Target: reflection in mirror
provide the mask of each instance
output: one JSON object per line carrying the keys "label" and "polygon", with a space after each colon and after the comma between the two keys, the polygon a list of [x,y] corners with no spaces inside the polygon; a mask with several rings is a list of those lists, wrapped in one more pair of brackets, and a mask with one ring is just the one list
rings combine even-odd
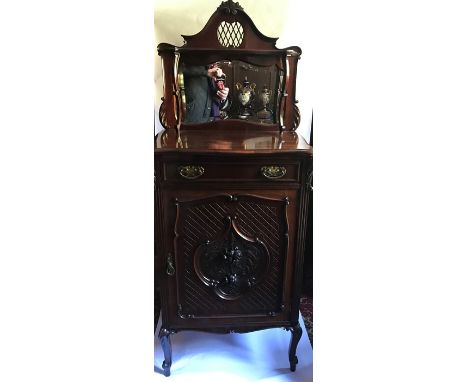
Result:
{"label": "reflection in mirror", "polygon": [[276,65],[266,66],[257,66],[241,61],[233,60],[231,61],[220,61],[204,65],[188,65],[183,62],[179,65],[178,82],[182,103],[182,119],[184,123],[204,123],[218,120],[231,119],[238,119],[258,123],[272,124],[277,123],[277,115],[279,100],[278,93],[282,90],[284,74]]}

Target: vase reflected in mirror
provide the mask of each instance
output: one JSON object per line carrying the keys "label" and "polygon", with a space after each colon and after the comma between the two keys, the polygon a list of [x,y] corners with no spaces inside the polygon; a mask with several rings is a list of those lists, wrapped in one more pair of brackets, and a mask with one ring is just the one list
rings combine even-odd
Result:
{"label": "vase reflected in mirror", "polygon": [[263,107],[260,111],[257,112],[257,117],[261,120],[271,120],[272,116],[272,114],[269,108],[268,107],[270,102],[271,96],[271,92],[265,84],[259,96],[261,103]]}
{"label": "vase reflected in mirror", "polygon": [[236,83],[236,89],[238,92],[238,99],[241,104],[238,117],[241,119],[246,119],[252,115],[252,108],[251,104],[255,95],[255,90],[256,84],[248,81],[247,77],[245,77],[243,83]]}

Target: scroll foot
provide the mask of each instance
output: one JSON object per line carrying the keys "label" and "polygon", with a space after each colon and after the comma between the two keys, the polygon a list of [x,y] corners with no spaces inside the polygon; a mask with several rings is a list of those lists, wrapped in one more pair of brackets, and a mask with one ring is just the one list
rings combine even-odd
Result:
{"label": "scroll foot", "polygon": [[300,339],[302,335],[302,329],[299,324],[298,324],[288,329],[291,330],[291,339],[289,347],[289,354],[290,370],[294,372],[296,370],[296,366],[298,362],[298,359],[296,355],[297,346]]}
{"label": "scroll foot", "polygon": [[159,338],[164,355],[164,360],[162,365],[163,373],[166,377],[170,376],[170,370],[172,362],[172,348],[171,344],[170,337],[171,332],[167,329],[163,328],[161,328],[159,334]]}

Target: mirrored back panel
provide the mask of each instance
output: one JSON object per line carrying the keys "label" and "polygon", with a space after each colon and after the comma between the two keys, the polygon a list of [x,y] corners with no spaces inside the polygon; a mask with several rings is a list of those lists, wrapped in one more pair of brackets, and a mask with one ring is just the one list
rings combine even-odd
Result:
{"label": "mirrored back panel", "polygon": [[178,86],[181,97],[181,115],[183,124],[196,124],[213,122],[221,120],[240,120],[248,122],[264,124],[277,124],[279,119],[280,100],[284,85],[284,72],[275,62],[267,65],[257,65],[241,60],[234,59],[216,61],[201,65],[197,63],[191,63],[180,60],[178,68]]}

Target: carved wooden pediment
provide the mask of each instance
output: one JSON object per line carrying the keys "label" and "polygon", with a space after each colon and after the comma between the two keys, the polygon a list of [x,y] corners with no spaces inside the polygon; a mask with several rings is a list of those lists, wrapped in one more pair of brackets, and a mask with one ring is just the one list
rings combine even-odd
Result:
{"label": "carved wooden pediment", "polygon": [[262,34],[257,28],[251,19],[245,12],[243,8],[236,2],[230,0],[222,2],[213,14],[205,26],[199,33],[190,36],[182,35],[186,42],[183,48],[227,49],[225,48],[253,49],[276,49],[275,45],[277,38],[268,37]]}

